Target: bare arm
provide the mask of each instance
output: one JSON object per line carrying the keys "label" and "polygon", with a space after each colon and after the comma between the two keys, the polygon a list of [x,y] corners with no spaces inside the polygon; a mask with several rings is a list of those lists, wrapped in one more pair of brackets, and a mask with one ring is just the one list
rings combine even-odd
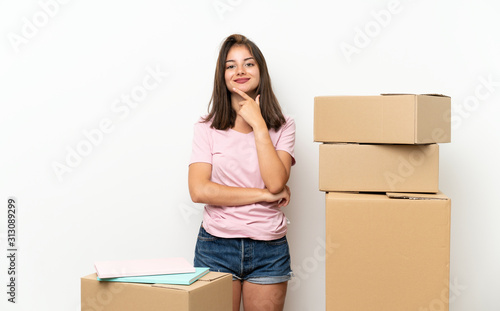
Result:
{"label": "bare arm", "polygon": [[268,190],[272,193],[278,193],[282,191],[289,179],[292,160],[291,155],[285,151],[280,150],[276,151],[269,135],[267,128],[264,123],[264,129],[254,129],[259,165],[262,178]]}
{"label": "bare arm", "polygon": [[211,175],[212,165],[208,163],[198,162],[200,163],[192,163],[189,167],[189,172],[188,179],[190,195],[193,202],[210,204],[211,205],[236,206],[261,202],[274,202],[279,201],[279,208],[288,205],[290,196],[289,190],[285,188],[277,194],[272,193],[266,189],[234,187],[227,186],[215,183],[210,180]]}
{"label": "bare arm", "polygon": [[233,90],[245,100],[240,102],[240,108],[238,113],[252,128],[254,132],[259,165],[261,176],[267,189],[272,193],[280,193],[284,188],[289,178],[292,161],[291,155],[284,151],[276,151],[271,139],[265,122],[262,116],[260,109],[259,94],[255,101],[249,96],[241,90],[234,88]]}

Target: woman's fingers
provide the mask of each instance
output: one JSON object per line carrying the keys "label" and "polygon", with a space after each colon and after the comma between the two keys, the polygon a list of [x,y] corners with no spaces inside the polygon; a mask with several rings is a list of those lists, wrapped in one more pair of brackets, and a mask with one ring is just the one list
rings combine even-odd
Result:
{"label": "woman's fingers", "polygon": [[279,195],[281,196],[280,200],[278,202],[278,207],[283,207],[287,206],[290,200],[290,194],[289,189],[286,185],[285,187],[281,192]]}
{"label": "woman's fingers", "polygon": [[239,109],[237,112],[252,128],[256,125],[263,120],[260,109],[260,95],[256,96],[256,100],[253,99],[244,92],[236,88],[233,88],[234,91],[241,96],[244,100],[239,102]]}
{"label": "woman's fingers", "polygon": [[247,100],[254,100],[251,97],[244,92],[236,88],[233,88],[233,92],[234,91],[240,95],[242,97]]}

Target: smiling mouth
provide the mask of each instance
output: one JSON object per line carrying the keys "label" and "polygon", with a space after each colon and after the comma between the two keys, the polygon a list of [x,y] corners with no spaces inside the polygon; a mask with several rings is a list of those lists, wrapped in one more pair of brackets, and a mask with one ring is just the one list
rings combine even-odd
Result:
{"label": "smiling mouth", "polygon": [[235,82],[241,84],[245,83],[249,80],[251,79],[248,78],[241,78],[234,80]]}

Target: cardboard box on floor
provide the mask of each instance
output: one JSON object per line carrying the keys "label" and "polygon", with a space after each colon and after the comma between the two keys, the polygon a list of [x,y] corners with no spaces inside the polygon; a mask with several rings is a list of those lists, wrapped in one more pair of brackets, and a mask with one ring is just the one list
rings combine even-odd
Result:
{"label": "cardboard box on floor", "polygon": [[97,280],[95,273],[81,278],[81,311],[87,311],[95,310],[106,311],[197,311],[201,310],[208,311],[232,311],[232,276],[226,273],[210,272],[189,286],[179,285],[156,284],[101,282]]}
{"label": "cardboard box on floor", "polygon": [[442,194],[363,194],[326,192],[326,240],[336,245],[335,249],[326,258],[326,311],[382,310],[386,311],[417,310],[448,310],[450,249],[450,199]]}
{"label": "cardboard box on floor", "polygon": [[376,96],[323,96],[315,97],[314,112],[314,142],[343,142],[405,144],[448,143],[451,139],[451,98],[443,95],[436,95],[389,94]]}
{"label": "cardboard box on floor", "polygon": [[439,189],[439,148],[437,144],[421,145],[389,145],[381,144],[377,145],[363,144],[327,143],[329,144],[320,144],[319,161],[319,190],[324,191],[329,191],[404,192],[413,192],[436,193]]}

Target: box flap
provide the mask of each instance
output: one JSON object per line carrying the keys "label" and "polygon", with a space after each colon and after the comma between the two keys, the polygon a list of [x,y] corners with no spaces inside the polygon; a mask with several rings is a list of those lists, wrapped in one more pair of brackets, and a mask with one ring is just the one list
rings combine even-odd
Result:
{"label": "box flap", "polygon": [[216,272],[210,271],[212,272],[210,272],[199,279],[197,280],[199,281],[210,282],[218,279],[228,275],[228,273]]}
{"label": "box flap", "polygon": [[90,274],[82,277],[80,278],[82,279],[97,280],[97,274],[95,273]]}
{"label": "box flap", "polygon": [[448,200],[449,198],[441,192],[435,193],[437,194],[419,193],[398,193],[388,192],[386,193],[387,197],[394,199],[400,199],[421,200]]}
{"label": "box flap", "polygon": [[407,93],[382,93],[379,95],[384,96],[393,96],[408,95],[415,95],[417,94]]}
{"label": "box flap", "polygon": [[384,96],[401,95],[421,95],[428,96],[445,97],[451,97],[446,95],[433,93],[425,94],[420,94],[402,93],[382,93],[379,95]]}
{"label": "box flap", "polygon": [[183,291],[187,291],[191,290],[196,287],[198,287],[199,286],[194,286],[195,284],[197,285],[197,282],[195,282],[190,285],[182,285],[164,284],[148,284],[152,287],[157,287],[169,289],[179,290]]}
{"label": "box flap", "polygon": [[446,97],[450,98],[452,97],[442,94],[437,94],[432,93],[428,94],[419,94],[422,95],[431,96],[442,97]]}
{"label": "box flap", "polygon": [[94,273],[83,277],[81,277],[81,280],[88,280],[93,281],[99,283],[109,283],[120,284],[124,284],[136,286],[144,286],[149,287],[153,284],[143,283],[138,283],[120,282],[115,282],[99,281],[97,278],[97,273]]}
{"label": "box flap", "polygon": [[203,286],[208,283],[230,275],[230,274],[226,273],[216,272],[209,272],[209,273],[205,275],[190,285],[183,285],[161,284],[152,284],[151,286],[155,287],[159,287],[173,289],[189,291],[199,287]]}

